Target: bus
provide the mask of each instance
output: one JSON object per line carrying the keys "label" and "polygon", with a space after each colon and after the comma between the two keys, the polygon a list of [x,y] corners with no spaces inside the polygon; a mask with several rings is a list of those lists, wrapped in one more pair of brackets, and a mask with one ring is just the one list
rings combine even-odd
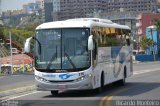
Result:
{"label": "bus", "polygon": [[102,91],[103,87],[108,84],[112,83],[116,81],[123,86],[125,83],[125,79],[133,74],[132,61],[131,33],[131,31],[129,27],[125,25],[121,25],[114,23],[111,21],[106,19],[92,18],[78,18],[76,19],[71,19],[60,21],[50,22],[41,24],[37,27],[35,32],[35,36],[26,39],[25,45],[24,49],[26,53],[30,52],[30,42],[32,38],[34,41],[34,47],[33,51],[34,55],[34,71],[37,89],[43,91],[51,91],[51,95],[56,95],[62,91],[75,90],[86,90],[93,89],[98,91]]}

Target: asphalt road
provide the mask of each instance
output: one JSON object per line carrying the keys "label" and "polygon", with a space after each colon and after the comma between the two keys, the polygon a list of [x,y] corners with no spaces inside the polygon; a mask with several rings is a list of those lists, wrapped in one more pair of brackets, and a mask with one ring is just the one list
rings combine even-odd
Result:
{"label": "asphalt road", "polygon": [[49,92],[42,92],[36,91],[25,94],[18,95],[7,98],[7,102],[4,101],[0,103],[3,105],[7,104],[14,104],[20,106],[160,106],[160,70],[157,69],[160,67],[159,61],[158,63],[148,63],[142,64],[144,63],[138,64],[134,64],[134,75],[126,80],[127,82],[125,86],[119,86],[114,83],[114,84],[107,85],[102,93],[96,93],[92,91],[76,91],[64,92],[60,93],[57,97],[52,96]]}
{"label": "asphalt road", "polygon": [[34,77],[33,73],[29,74],[23,74],[11,75],[1,76],[0,79],[0,90],[8,89],[15,88],[26,85],[30,85],[34,84]]}

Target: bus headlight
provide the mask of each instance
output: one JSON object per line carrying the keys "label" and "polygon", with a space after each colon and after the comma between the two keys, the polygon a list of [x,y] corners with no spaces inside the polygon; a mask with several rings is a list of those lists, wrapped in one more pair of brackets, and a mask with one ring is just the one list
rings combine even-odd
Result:
{"label": "bus headlight", "polygon": [[44,78],[40,77],[36,75],[35,74],[35,78],[40,81],[44,82],[48,82],[49,81]]}
{"label": "bus headlight", "polygon": [[84,80],[93,76],[91,74],[87,74],[83,76],[82,76],[75,80],[76,82]]}

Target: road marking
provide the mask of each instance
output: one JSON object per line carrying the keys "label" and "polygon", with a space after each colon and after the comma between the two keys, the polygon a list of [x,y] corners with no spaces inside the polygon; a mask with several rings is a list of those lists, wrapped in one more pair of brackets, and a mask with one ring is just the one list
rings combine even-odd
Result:
{"label": "road marking", "polygon": [[110,106],[110,101],[112,100],[113,96],[110,96],[108,99],[106,106]]}
{"label": "road marking", "polygon": [[133,72],[133,75],[136,75],[145,73],[149,72],[158,71],[160,70],[160,68],[155,68],[157,69],[147,70],[142,70]]}
{"label": "road marking", "polygon": [[[99,104],[99,106],[103,106],[105,100],[111,100],[113,98],[111,97],[119,93],[129,90],[129,89],[133,87],[129,87],[129,88],[122,89],[119,91],[113,93],[112,96],[104,96],[101,100]],[[108,102],[106,103],[108,104]],[[107,106],[108,106],[109,105],[107,105]]]}
{"label": "road marking", "polygon": [[14,95],[11,96],[13,97],[8,96],[6,97],[0,98],[2,101],[0,101],[0,103],[10,100],[11,100],[25,96],[32,94],[38,93],[42,91],[33,91],[29,93],[30,92],[28,92],[24,94],[20,94],[16,96]]}
{"label": "road marking", "polygon": [[102,98],[98,106],[103,106],[104,100],[105,100],[109,97],[107,96],[106,96]]}
{"label": "road marking", "polygon": [[[125,91],[127,91],[132,88],[134,87],[141,86],[139,85],[135,86],[134,86],[127,89],[127,88],[123,90],[119,91],[115,93],[113,93],[113,95],[108,97],[108,99],[106,99],[107,103],[106,102],[106,106],[110,106],[110,103],[113,97],[114,96],[121,93]],[[153,83],[157,83],[158,82],[159,84],[160,81],[153,81]]]}
{"label": "road marking", "polygon": [[11,88],[0,89],[0,93],[6,92],[14,90],[21,89],[28,87],[34,87],[34,85],[32,84],[26,84],[22,86],[19,86]]}
{"label": "road marking", "polygon": [[[123,89],[112,94],[112,96],[104,96],[101,100],[98,106],[103,106],[105,99],[107,102],[107,104],[105,105],[110,106],[110,102],[112,99],[114,95],[121,93],[130,89],[134,87],[136,86],[134,86],[132,87]],[[29,95],[41,92],[43,91],[35,91],[30,93],[27,92],[27,94],[19,94],[18,96],[12,95],[12,97],[5,97],[1,99],[0,97],[0,99],[4,101],[0,101],[3,102],[9,100],[15,99],[18,98]],[[138,72],[134,72],[134,75],[145,73],[149,72],[156,71],[160,70],[160,69],[156,69],[152,70],[145,70]]]}
{"label": "road marking", "polygon": [[[131,87],[128,88],[124,89],[123,89],[112,94],[112,96],[104,96],[101,100],[99,104],[99,106],[103,106],[105,99],[107,102],[106,106],[110,106],[110,102],[112,99],[114,95],[121,93],[130,89],[134,87],[137,87],[135,86]],[[158,69],[150,70],[144,70],[139,72],[135,72],[134,75],[136,75],[149,72],[156,71],[160,70],[159,67]],[[156,82],[160,82],[160,81],[156,81]],[[139,86],[138,84],[137,86]]]}

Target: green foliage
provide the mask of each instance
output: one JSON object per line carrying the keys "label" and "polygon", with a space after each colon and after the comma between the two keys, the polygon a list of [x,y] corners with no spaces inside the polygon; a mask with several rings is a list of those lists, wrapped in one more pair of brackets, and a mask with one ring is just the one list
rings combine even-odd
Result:
{"label": "green foliage", "polygon": [[7,26],[4,30],[4,34],[7,39],[9,36],[9,32],[11,32],[12,38],[13,41],[17,43],[16,44],[20,47],[23,47],[24,45],[24,41],[29,37],[34,36],[34,31],[28,31],[28,29],[20,28],[7,28]]}
{"label": "green foliage", "polygon": [[10,30],[12,34],[16,35],[23,39],[25,39],[29,37],[34,35],[34,32],[33,31],[29,31],[24,29],[21,29],[13,28]]}
{"label": "green foliage", "polygon": [[155,19],[154,22],[156,23],[154,23],[158,30],[159,32],[160,30],[160,20],[159,19]]}
{"label": "green foliage", "polygon": [[4,28],[1,24],[0,26],[0,37],[3,37],[4,35]]}
{"label": "green foliage", "polygon": [[[3,76],[5,76],[3,75],[5,74],[0,72],[0,77]],[[1,71],[1,70],[0,69],[0,71]]]}
{"label": "green foliage", "polygon": [[25,28],[26,30],[34,32],[37,26],[41,24],[39,23],[33,23],[33,24],[25,26]]}
{"label": "green foliage", "polygon": [[145,50],[146,49],[151,46],[154,45],[154,41],[148,38],[145,37],[144,36],[140,42],[141,47]]}

